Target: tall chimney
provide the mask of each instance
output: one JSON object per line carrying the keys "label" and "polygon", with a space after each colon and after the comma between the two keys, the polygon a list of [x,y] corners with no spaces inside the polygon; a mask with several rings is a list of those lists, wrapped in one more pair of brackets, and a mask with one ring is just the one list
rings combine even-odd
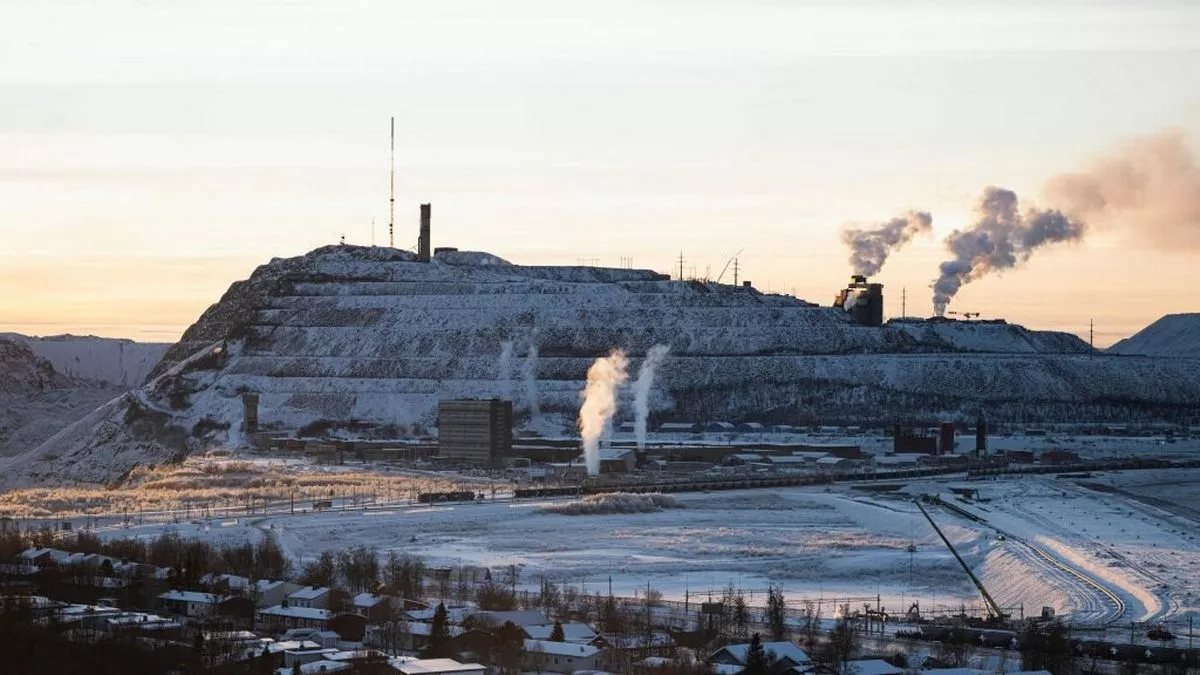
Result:
{"label": "tall chimney", "polygon": [[418,247],[418,262],[429,262],[431,258],[430,254],[431,246],[430,236],[431,204],[420,204],[420,229]]}

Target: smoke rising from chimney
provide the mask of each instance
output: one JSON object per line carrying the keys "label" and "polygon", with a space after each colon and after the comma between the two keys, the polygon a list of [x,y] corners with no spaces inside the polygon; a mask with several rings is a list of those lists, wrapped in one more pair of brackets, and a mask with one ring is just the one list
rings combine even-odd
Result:
{"label": "smoke rising from chimney", "polygon": [[583,442],[586,467],[589,476],[600,475],[600,439],[605,436],[611,425],[611,421],[617,410],[617,389],[629,379],[627,374],[628,360],[622,350],[615,349],[608,356],[597,359],[588,370],[586,389],[582,392],[583,402],[579,412],[578,422]]}
{"label": "smoke rising from chimney", "polygon": [[992,272],[1014,268],[1028,260],[1033,251],[1047,244],[1081,239],[1085,229],[1082,222],[1070,218],[1060,211],[1030,209],[1021,215],[1017,195],[1009,190],[992,186],[986,188],[977,208],[979,218],[965,230],[956,230],[945,239],[945,246],[953,257],[940,265],[938,278],[934,285],[933,305],[938,316],[942,315],[950,301],[963,286]]}
{"label": "smoke rising from chimney", "polygon": [[510,340],[501,342],[501,349],[498,364],[498,376],[502,399],[507,400],[512,400],[512,360],[514,343]]}
{"label": "smoke rising from chimney", "polygon": [[524,391],[524,396],[530,415],[530,423],[536,423],[540,417],[540,407],[537,388],[538,348],[532,337],[522,368],[522,375]]}
{"label": "smoke rising from chimney", "polygon": [[870,276],[877,274],[891,253],[897,251],[919,235],[927,235],[931,233],[932,217],[928,212],[910,211],[905,216],[893,218],[873,229],[844,228],[841,233],[841,240],[851,249],[850,262],[855,274]]}
{"label": "smoke rising from chimney", "polygon": [[652,347],[648,352],[639,369],[638,376],[634,384],[635,430],[637,448],[641,449],[645,447],[647,432],[647,423],[649,411],[649,397],[657,370],[669,352],[669,345],[658,344]]}
{"label": "smoke rising from chimney", "polygon": [[1084,171],[1062,174],[1047,182],[1043,193],[1047,202],[1093,225],[1124,229],[1139,240],[1168,251],[1200,251],[1200,166],[1182,131],[1170,130],[1132,139],[1121,144],[1114,153],[1099,159]]}

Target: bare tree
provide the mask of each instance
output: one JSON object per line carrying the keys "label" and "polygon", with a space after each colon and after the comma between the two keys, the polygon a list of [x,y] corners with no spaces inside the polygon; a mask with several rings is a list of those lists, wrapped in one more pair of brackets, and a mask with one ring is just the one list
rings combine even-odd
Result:
{"label": "bare tree", "polygon": [[787,639],[786,610],[786,601],[781,587],[772,583],[769,588],[767,598],[766,617],[773,641],[781,641]]}

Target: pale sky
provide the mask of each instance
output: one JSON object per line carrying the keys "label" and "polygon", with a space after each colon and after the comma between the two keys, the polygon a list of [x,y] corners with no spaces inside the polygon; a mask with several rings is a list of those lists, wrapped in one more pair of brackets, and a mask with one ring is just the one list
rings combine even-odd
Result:
{"label": "pale sky", "polygon": [[[386,242],[389,115],[397,119],[397,247],[415,246],[417,203],[433,202],[433,243],[491,252],[521,264],[573,264],[581,258],[672,271],[682,250],[687,271],[715,276],[739,248],[742,276],[758,287],[828,304],[851,272],[837,232],[845,223],[884,220],[913,207],[933,212],[935,235],[895,255],[881,272],[890,315],[899,315],[901,287],[907,289],[909,314],[927,315],[943,237],[969,221],[972,204],[987,184],[1009,187],[1034,205],[1044,180],[1083,165],[1127,138],[1179,127],[1200,144],[1200,3],[1185,1],[1018,0],[1014,2],[734,0],[477,1],[0,0],[0,329],[39,334],[71,332],[172,341],[230,285],[273,257],[292,256],[339,239],[367,245]],[[1026,267],[965,286],[950,308],[1083,335],[1094,318],[1099,346],[1129,334],[1166,312],[1195,311],[1196,253],[1164,253],[1103,231],[1082,243],[1039,251]]]}

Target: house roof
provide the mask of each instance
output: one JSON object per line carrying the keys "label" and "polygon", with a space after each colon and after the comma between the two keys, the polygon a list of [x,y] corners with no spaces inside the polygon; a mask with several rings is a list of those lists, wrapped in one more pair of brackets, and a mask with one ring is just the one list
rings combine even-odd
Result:
{"label": "house roof", "polygon": [[32,560],[48,554],[51,559],[57,562],[64,561],[72,555],[68,552],[51,548],[32,548],[21,552],[18,557],[25,560]]}
{"label": "house roof", "polygon": [[220,597],[214,594],[202,592],[184,591],[173,590],[162,593],[157,597],[161,600],[168,601],[175,601],[193,603],[214,604],[220,601]]}
{"label": "house roof", "polygon": [[534,651],[557,656],[569,656],[583,658],[588,658],[597,655],[601,650],[594,646],[575,643],[528,639],[524,641],[526,652]]}
{"label": "house roof", "polygon": [[[587,624],[575,622],[561,623],[565,642],[589,642],[597,636],[596,632]],[[524,630],[530,639],[539,640],[548,640],[554,629],[554,624],[541,624],[543,625],[525,626]]]}
{"label": "house roof", "polygon": [[285,607],[277,605],[265,609],[259,610],[258,615],[260,615],[310,619],[321,620],[329,619],[333,614],[327,610],[317,608],[297,607],[293,606]]}
{"label": "house roof", "polygon": [[[778,642],[763,642],[762,646],[766,652],[773,653],[775,658],[787,658],[797,664],[809,662],[809,656],[795,644],[787,641]],[[745,664],[750,643],[727,645],[713,654],[712,659],[723,652],[728,654],[733,660],[740,664]]]}
{"label": "house roof", "polygon": [[306,587],[292,593],[287,597],[290,599],[298,599],[302,600],[317,599],[329,593],[331,589],[324,587]]}
{"label": "house roof", "polygon": [[[326,660],[324,659],[300,665],[300,670],[303,675],[318,675],[321,673],[328,673],[346,670],[353,668],[352,663]],[[292,672],[288,669],[284,669],[288,673]]]}
{"label": "house roof", "polygon": [[413,659],[400,657],[390,659],[389,664],[400,672],[406,675],[419,675],[443,673],[447,674],[456,673],[485,673],[485,666],[475,663],[461,663],[452,659],[445,658],[441,659]]}
{"label": "house roof", "polygon": [[368,608],[376,606],[383,602],[386,598],[386,596],[369,593],[362,593],[357,595],[351,600],[354,607]]}
{"label": "house roof", "polygon": [[859,660],[846,662],[846,671],[855,675],[900,675],[904,669],[895,666],[881,659],[870,659],[868,660]]}

